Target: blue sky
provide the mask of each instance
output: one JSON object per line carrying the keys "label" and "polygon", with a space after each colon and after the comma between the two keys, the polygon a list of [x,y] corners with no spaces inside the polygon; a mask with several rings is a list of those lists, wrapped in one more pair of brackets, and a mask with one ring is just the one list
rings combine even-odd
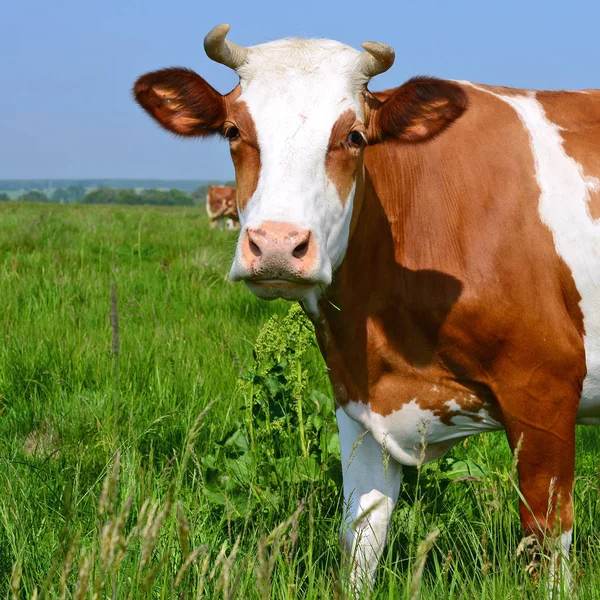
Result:
{"label": "blue sky", "polygon": [[329,37],[359,48],[362,41],[371,39],[388,43],[396,49],[396,65],[371,83],[371,90],[396,86],[412,75],[420,74],[537,89],[600,88],[600,4],[597,0],[547,1],[480,0],[365,2],[316,0],[252,2],[233,0],[219,2],[136,0],[23,0],[0,3],[0,178],[73,178],[100,177],[230,179],[233,173],[226,143],[176,139],[159,129],[131,100],[130,87],[139,74],[162,67],[177,65],[193,68],[224,94],[236,85],[236,74],[206,58],[202,46],[203,36],[214,24],[231,23],[230,38],[239,44],[251,45],[286,36]]}

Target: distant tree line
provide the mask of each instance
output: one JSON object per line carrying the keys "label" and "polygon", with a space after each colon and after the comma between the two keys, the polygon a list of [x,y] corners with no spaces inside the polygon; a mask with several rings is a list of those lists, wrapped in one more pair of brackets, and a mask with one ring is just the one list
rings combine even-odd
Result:
{"label": "distant tree line", "polygon": [[[129,188],[122,188],[102,187],[89,191],[82,184],[75,184],[62,188],[57,188],[49,195],[39,190],[32,190],[26,191],[19,196],[17,200],[29,202],[56,203],[108,204],[131,205],[174,206],[183,206],[204,205],[207,192],[211,184],[206,184],[196,187],[190,194],[179,189],[143,189],[139,191]],[[0,193],[0,202],[9,201],[10,197],[5,193]],[[227,185],[235,185],[235,182],[228,182]]]}
{"label": "distant tree line", "polygon": [[85,204],[114,204],[137,205],[172,206],[193,206],[193,201],[190,195],[177,189],[167,190],[148,189],[138,193],[134,190],[130,189],[100,188],[86,194],[80,201]]}
{"label": "distant tree line", "polygon": [[17,191],[44,190],[50,188],[54,189],[81,186],[87,189],[105,187],[124,189],[177,189],[188,192],[192,192],[200,186],[211,183],[206,180],[171,180],[149,179],[99,179],[50,179],[0,180],[0,192]]}

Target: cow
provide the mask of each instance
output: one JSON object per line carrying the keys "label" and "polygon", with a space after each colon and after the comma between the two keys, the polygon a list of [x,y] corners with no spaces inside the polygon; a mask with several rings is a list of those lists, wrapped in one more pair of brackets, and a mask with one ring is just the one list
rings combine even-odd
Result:
{"label": "cow", "polygon": [[236,192],[235,188],[228,186],[211,186],[208,190],[206,200],[206,208],[208,216],[210,220],[210,228],[215,228],[221,225],[225,222],[227,229],[239,229],[239,219],[236,201]]}
{"label": "cow", "polygon": [[552,551],[548,566],[552,585],[569,583],[568,553],[572,540],[575,424],[600,425],[600,91],[533,91],[417,76],[395,88],[376,93],[367,88],[371,78],[393,66],[394,49],[379,42],[364,42],[364,53],[335,41],[292,38],[244,48],[226,39],[230,26],[220,24],[204,38],[207,56],[235,70],[241,82],[224,96],[193,71],[179,68],[162,69],[140,77],[133,88],[136,100],[163,128],[186,137],[222,136],[228,141],[235,170],[241,229],[230,274],[262,299],[282,298],[300,302],[313,323],[334,391],[343,468],[345,504],[342,542],[351,559],[354,586],[371,586],[401,485],[402,467],[434,460],[469,435],[504,429],[511,449],[517,453],[522,529]]}

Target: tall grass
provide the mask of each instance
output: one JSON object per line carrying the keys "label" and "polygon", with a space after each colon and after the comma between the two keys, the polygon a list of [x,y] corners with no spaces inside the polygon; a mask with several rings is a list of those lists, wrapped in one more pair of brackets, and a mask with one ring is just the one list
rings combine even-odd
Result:
{"label": "tall grass", "polygon": [[[84,206],[41,206],[11,203],[0,206],[0,335],[0,596],[4,598],[344,598],[348,593],[337,537],[342,514],[341,469],[329,383],[310,328],[299,311],[282,302],[262,303],[225,278],[236,235],[209,229],[203,212],[196,209]],[[394,515],[390,543],[380,564],[374,598],[535,598],[547,595],[543,583],[528,575],[529,555],[518,551],[521,537],[512,457],[501,433],[468,439],[441,460],[418,469],[406,469],[400,502]],[[579,429],[577,440],[576,522],[573,567],[577,598],[600,598],[600,500],[598,477],[599,434],[593,429]]]}

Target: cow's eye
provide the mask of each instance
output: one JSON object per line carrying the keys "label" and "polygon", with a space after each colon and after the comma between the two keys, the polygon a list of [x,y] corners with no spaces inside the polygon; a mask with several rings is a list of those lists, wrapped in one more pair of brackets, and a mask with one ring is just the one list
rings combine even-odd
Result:
{"label": "cow's eye", "polygon": [[362,148],[366,143],[364,136],[358,131],[352,131],[347,138],[347,143],[351,146],[355,147]]}
{"label": "cow's eye", "polygon": [[229,141],[233,141],[239,138],[240,136],[238,128],[234,126],[230,126],[225,132],[225,136]]}

